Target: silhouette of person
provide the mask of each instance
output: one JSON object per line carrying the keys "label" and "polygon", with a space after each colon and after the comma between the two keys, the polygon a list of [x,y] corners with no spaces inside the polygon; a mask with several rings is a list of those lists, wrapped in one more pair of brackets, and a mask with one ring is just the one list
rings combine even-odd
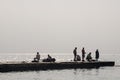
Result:
{"label": "silhouette of person", "polygon": [[73,51],[74,57],[74,61],[78,60],[77,59],[77,47],[75,47],[75,49]]}
{"label": "silhouette of person", "polygon": [[82,49],[82,61],[84,61],[85,55],[86,53],[84,47]]}
{"label": "silhouette of person", "polygon": [[34,61],[35,61],[39,62],[40,58],[40,55],[38,51],[37,54],[35,58],[34,57]]}
{"label": "silhouette of person", "polygon": [[52,58],[48,53],[48,58],[46,59],[52,59]]}
{"label": "silhouette of person", "polygon": [[99,53],[98,48],[95,52],[95,58],[97,62],[99,58]]}
{"label": "silhouette of person", "polygon": [[81,59],[80,55],[75,56],[77,57],[77,61],[81,61]]}
{"label": "silhouette of person", "polygon": [[87,55],[86,60],[88,61],[92,61],[91,52]]}

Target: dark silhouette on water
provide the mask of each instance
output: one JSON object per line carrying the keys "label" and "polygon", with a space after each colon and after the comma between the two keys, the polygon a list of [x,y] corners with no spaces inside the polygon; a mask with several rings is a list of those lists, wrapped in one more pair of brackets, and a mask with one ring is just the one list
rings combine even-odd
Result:
{"label": "dark silhouette on water", "polygon": [[[74,54],[75,62],[69,61],[71,62],[55,62],[56,60],[57,59],[53,58],[48,54],[48,57],[47,58],[42,60],[44,62],[39,62],[40,58],[40,55],[38,51],[37,54],[33,61],[31,62],[26,62],[16,63],[18,62],[14,63],[1,63],[0,66],[0,72],[4,72],[15,71],[21,71],[36,70],[40,70],[55,69],[69,69],[84,68],[97,68],[105,66],[114,66],[115,64],[115,62],[113,61],[98,61],[92,60],[91,53],[91,52],[88,54],[86,59],[88,60],[85,62],[80,62],[81,59],[79,55],[77,55],[77,47],[76,47],[73,52]],[[85,54],[84,47],[82,53],[83,51],[84,55],[82,55],[82,59],[84,60]],[[97,60],[99,57],[99,55],[97,55]],[[38,63],[33,63],[33,62],[37,62]],[[98,52],[96,51],[96,53],[100,53]],[[76,62],[77,61],[79,62]]]}
{"label": "dark silhouette on water", "polygon": [[98,48],[95,53],[95,58],[97,62],[99,58],[99,53]]}
{"label": "dark silhouette on water", "polygon": [[84,61],[85,55],[86,53],[84,47],[82,49],[82,61]]}
{"label": "dark silhouette on water", "polygon": [[74,61],[77,61],[77,47],[75,47],[75,49],[73,51],[74,57]]}
{"label": "dark silhouette on water", "polygon": [[101,61],[97,62],[99,61],[96,61],[92,62],[53,62],[55,63],[51,62],[53,63],[49,62],[46,62],[42,63],[44,62],[36,63],[30,63],[32,62],[28,63],[8,63],[10,64],[6,63],[0,64],[0,72],[4,72],[15,71],[27,71],[32,70],[30,71],[34,70],[32,71],[37,70],[42,70],[57,69],[71,69],[82,68],[80,69],[84,68],[88,68],[86,69],[93,68],[97,68],[105,66],[114,66],[115,64],[115,62],[113,61]]}

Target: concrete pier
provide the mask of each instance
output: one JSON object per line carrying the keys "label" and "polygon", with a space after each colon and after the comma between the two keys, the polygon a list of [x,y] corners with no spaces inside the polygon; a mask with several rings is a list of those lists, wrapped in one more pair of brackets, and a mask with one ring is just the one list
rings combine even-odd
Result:
{"label": "concrete pier", "polygon": [[115,62],[113,61],[97,61],[99,62],[95,61],[97,62],[46,62],[32,63],[33,62],[27,63],[23,62],[21,63],[1,63],[0,66],[0,72],[4,72],[17,71],[24,71],[37,70],[41,70],[56,69],[66,69],[75,68],[73,69],[80,68],[97,68],[105,66],[114,66],[115,64]]}

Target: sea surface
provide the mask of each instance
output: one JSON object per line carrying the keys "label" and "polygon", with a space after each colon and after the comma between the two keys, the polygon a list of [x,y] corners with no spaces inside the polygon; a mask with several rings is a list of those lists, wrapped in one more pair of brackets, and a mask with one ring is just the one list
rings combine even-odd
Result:
{"label": "sea surface", "polygon": [[[120,55],[119,53],[120,51],[115,51],[111,52],[111,51],[106,52],[108,51],[105,52],[100,54],[100,59],[98,60],[103,61],[115,61],[115,66],[113,67],[101,67],[98,69],[71,69],[55,70],[48,70],[42,71],[44,70],[35,71],[31,71],[15,72],[10,72],[0,73],[0,80],[120,80]],[[0,53],[0,63],[7,62],[15,62],[13,61],[19,62],[23,61],[30,62],[32,61],[36,54],[37,53]],[[50,55],[53,57],[57,59],[57,61],[69,61],[73,59],[73,54],[71,53],[51,53]],[[48,53],[40,53],[41,55],[41,59],[46,58]],[[94,54],[92,54],[92,55],[94,59]]]}

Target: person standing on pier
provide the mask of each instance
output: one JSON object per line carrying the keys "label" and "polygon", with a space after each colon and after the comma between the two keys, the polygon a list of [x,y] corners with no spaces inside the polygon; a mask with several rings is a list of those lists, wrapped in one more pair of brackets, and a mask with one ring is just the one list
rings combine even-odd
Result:
{"label": "person standing on pier", "polygon": [[84,61],[85,55],[86,53],[84,47],[82,49],[82,61]]}
{"label": "person standing on pier", "polygon": [[73,51],[74,57],[74,61],[77,61],[77,47],[75,47],[75,49]]}
{"label": "person standing on pier", "polygon": [[95,58],[97,62],[99,58],[99,53],[98,48],[95,53]]}

